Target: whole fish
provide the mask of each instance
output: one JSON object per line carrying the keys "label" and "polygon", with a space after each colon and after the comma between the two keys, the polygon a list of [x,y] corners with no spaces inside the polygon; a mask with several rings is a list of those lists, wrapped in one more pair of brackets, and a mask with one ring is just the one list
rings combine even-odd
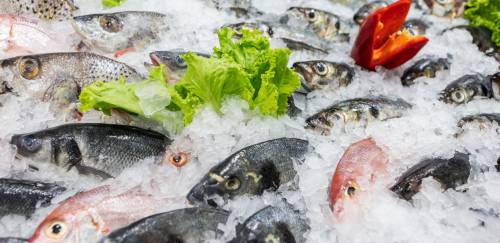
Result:
{"label": "whole fish", "polygon": [[286,12],[284,16],[280,18],[280,24],[295,25],[308,30],[314,33],[319,37],[326,40],[336,42],[349,41],[349,32],[350,30],[349,25],[338,16],[332,13],[314,8],[296,7],[291,7]]}
{"label": "whole fish", "polygon": [[464,11],[466,0],[423,0],[424,3],[426,7],[430,10],[431,14],[442,17],[448,17],[453,18],[462,16]]}
{"label": "whole fish", "polygon": [[344,204],[353,202],[359,195],[368,190],[370,185],[366,183],[374,183],[380,175],[386,173],[386,166],[388,162],[388,158],[384,151],[379,147],[373,139],[369,138],[357,142],[350,145],[346,150],[338,163],[332,179],[329,191],[330,206],[335,215],[338,219],[342,219]]}
{"label": "whole fish", "polygon": [[355,73],[354,69],[348,65],[344,63],[340,63],[317,60],[312,61],[298,62],[293,64],[293,67],[296,72],[302,76],[302,86],[306,91],[310,91],[319,89],[332,88],[336,88],[349,85],[354,77]]}
{"label": "whole fish", "polygon": [[102,51],[110,53],[116,52],[116,55],[121,55],[120,53],[137,49],[141,49],[148,43],[158,40],[162,32],[167,30],[167,17],[162,14],[154,12],[134,11],[122,12],[95,14],[74,17],[74,26],[76,30],[83,38],[83,42],[91,47],[95,47]]}
{"label": "whole fish", "polygon": [[432,78],[436,77],[436,74],[438,71],[449,70],[451,65],[450,61],[446,58],[427,57],[421,59],[417,61],[412,65],[406,69],[401,77],[401,81],[404,86],[410,86],[414,84],[416,79],[422,77]]}
{"label": "whole fish", "polygon": [[291,205],[285,202],[283,202],[275,206],[268,206],[260,210],[245,220],[244,224],[236,226],[236,238],[228,243],[234,243],[267,242],[281,243],[300,242],[306,242],[306,239],[304,235],[310,228],[307,221],[304,218],[299,211],[295,210]]}
{"label": "whole fish", "polygon": [[453,104],[463,104],[469,102],[475,98],[479,97],[488,98],[493,98],[493,91],[492,84],[489,78],[484,76],[480,74],[472,74],[470,75],[465,75],[450,83],[440,94],[440,100],[446,103]]}
{"label": "whole fish", "polygon": [[44,101],[58,101],[58,103],[69,103],[77,101],[82,88],[98,80],[111,81],[115,81],[123,77],[130,81],[138,81],[143,79],[134,69],[123,63],[115,61],[106,57],[90,53],[80,53],[55,53],[23,56],[0,60],[0,83],[4,82],[12,92],[20,95],[23,94],[41,99]]}
{"label": "whole fish", "polygon": [[17,15],[24,16],[34,16],[46,20],[65,20],[70,18],[73,16],[73,12],[78,9],[74,4],[73,0],[2,0],[0,3],[0,13]]}
{"label": "whole fish", "polygon": [[[167,80],[181,80],[187,70],[187,65],[181,55],[187,54],[190,51],[182,50],[170,50],[168,51],[157,51],[150,53],[150,58],[153,65],[158,66],[162,64],[166,66],[167,70],[166,69],[168,77]],[[210,55],[203,53],[193,52],[199,56],[210,57]]]}
{"label": "whole fish", "polygon": [[443,190],[446,190],[450,188],[455,188],[460,185],[466,184],[470,174],[471,166],[469,160],[469,155],[457,152],[456,152],[453,158],[448,159],[436,158],[424,160],[409,169],[401,175],[395,184],[390,189],[404,199],[410,201],[415,194],[419,192],[422,181],[424,178],[431,177],[440,183]]}
{"label": "whole fish", "polygon": [[96,175],[103,178],[116,177],[125,169],[131,167],[147,158],[154,158],[158,160],[163,156],[167,147],[172,141],[167,137],[159,133],[152,131],[130,126],[107,124],[78,123],[76,124],[68,124],[31,133],[21,134],[12,136],[11,143],[17,147],[17,152],[18,156],[34,159],[39,162],[50,162],[59,166],[70,169],[74,167],[80,174],[87,174]]}
{"label": "whole fish", "polygon": [[460,130],[456,135],[457,137],[463,133],[467,124],[476,123],[478,124],[480,130],[486,129],[491,127],[500,125],[500,113],[481,113],[479,114],[475,114],[466,116],[460,119],[457,124]]}
{"label": "whole fish", "polygon": [[148,193],[138,187],[133,188],[125,191],[106,185],[87,191],[78,193],[64,201],[47,216],[38,226],[31,238],[29,242],[35,243],[42,242],[95,242],[112,231],[125,226],[135,221],[150,215],[160,212],[173,203],[173,199],[161,195]]}
{"label": "whole fish", "polygon": [[27,243],[28,241],[28,239],[13,237],[1,237],[0,239],[0,243]]}
{"label": "whole fish", "polygon": [[66,188],[50,183],[13,179],[1,178],[0,181],[0,216],[11,214],[18,214],[28,216],[32,215],[38,207],[48,206],[53,198],[66,190]]}
{"label": "whole fish", "polygon": [[208,238],[216,238],[222,234],[218,229],[218,224],[225,224],[228,218],[229,213],[223,210],[208,208],[198,208],[185,208],[149,216],[133,223],[123,228],[114,231],[98,242],[103,243],[128,243],[137,242],[146,243],[169,242],[179,242],[200,243],[204,242]]}
{"label": "whole fish", "polygon": [[353,17],[354,22],[360,25],[364,22],[367,17],[378,9],[384,7],[388,6],[388,3],[385,1],[377,0],[365,4],[360,7]]}
{"label": "whole fish", "polygon": [[500,62],[500,48],[496,46],[496,45],[492,40],[492,34],[490,30],[486,28],[482,27],[478,27],[469,25],[458,25],[460,26],[455,26],[444,30],[443,33],[457,29],[462,29],[467,31],[472,36],[473,42],[478,48],[482,52],[489,56],[494,58]]}
{"label": "whole fish", "polygon": [[420,19],[410,19],[404,22],[402,29],[406,29],[413,35],[417,36],[421,35],[425,35],[426,31],[427,30],[429,26],[427,23]]}
{"label": "whole fish", "polygon": [[208,173],[191,189],[187,196],[188,201],[193,204],[215,206],[220,206],[214,199],[221,197],[226,200],[242,195],[260,195],[265,191],[272,191],[277,190],[280,186],[293,180],[297,174],[294,168],[294,161],[300,160],[308,150],[308,141],[292,138],[280,138],[252,145],[238,151],[210,169]]}
{"label": "whole fish", "polygon": [[382,121],[403,116],[404,112],[412,107],[412,105],[401,99],[394,100],[384,97],[370,97],[366,98],[358,98],[342,101],[322,110],[310,117],[306,119],[306,128],[316,130],[324,134],[328,134],[331,128],[337,124],[335,123],[345,123],[363,120],[378,120]]}

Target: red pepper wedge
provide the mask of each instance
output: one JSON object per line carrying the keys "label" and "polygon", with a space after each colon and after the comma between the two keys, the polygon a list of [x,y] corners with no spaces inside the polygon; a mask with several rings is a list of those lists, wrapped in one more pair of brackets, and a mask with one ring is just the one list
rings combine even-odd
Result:
{"label": "red pepper wedge", "polygon": [[399,66],[415,56],[419,51],[429,40],[424,36],[414,36],[406,30],[399,31],[404,23],[411,6],[411,0],[400,0],[385,7],[378,9],[365,20],[361,27],[354,46],[352,50],[351,55],[358,65],[370,70],[375,70],[375,66],[383,66],[386,68],[391,69]]}

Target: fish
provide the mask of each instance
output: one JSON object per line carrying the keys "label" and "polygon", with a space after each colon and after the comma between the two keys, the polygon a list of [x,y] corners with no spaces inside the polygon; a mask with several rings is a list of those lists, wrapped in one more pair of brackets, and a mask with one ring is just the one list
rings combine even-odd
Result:
{"label": "fish", "polygon": [[486,28],[467,25],[459,25],[443,30],[442,33],[458,29],[466,30],[472,36],[473,42],[478,48],[482,52],[489,56],[494,58],[500,62],[500,50],[492,40],[492,34],[490,30]]}
{"label": "fish", "polygon": [[350,145],[343,154],[337,165],[330,184],[329,191],[329,198],[330,206],[336,218],[340,220],[344,217],[344,212],[345,204],[349,203],[353,203],[365,192],[370,188],[371,184],[375,183],[379,178],[384,176],[387,172],[388,157],[381,147],[377,145],[375,141],[371,138],[367,138]]}
{"label": "fish", "polygon": [[355,122],[363,120],[377,120],[382,121],[403,116],[405,111],[411,109],[412,105],[401,99],[391,99],[381,96],[379,97],[370,97],[350,99],[336,103],[320,111],[306,119],[306,128],[318,131],[325,135],[329,134],[331,128],[335,126],[338,123],[344,123]]}
{"label": "fish", "polygon": [[308,30],[316,34],[320,38],[334,42],[348,42],[349,38],[350,26],[338,16],[332,13],[314,8],[298,7],[291,7],[286,11],[285,15],[280,18],[280,23],[286,25],[295,25]]}
{"label": "fish", "polygon": [[130,82],[135,82],[143,79],[139,73],[129,66],[123,63],[96,54],[81,52],[70,52],[68,53],[56,53],[29,55],[16,57],[0,60],[0,83],[5,83],[11,92],[17,95],[24,95],[36,98],[46,102],[51,101],[62,104],[73,103],[77,103],[80,92],[83,88],[99,80],[112,81],[117,81],[122,77],[126,79]]}
{"label": "fish", "polygon": [[[481,113],[477,114],[469,115],[463,117],[458,121],[457,126],[459,129],[458,133],[454,136],[458,137],[464,132],[467,124],[475,123],[478,124],[479,129],[482,130],[491,128],[500,125],[500,113]],[[497,132],[500,133],[500,129],[497,128]]]}
{"label": "fish", "polygon": [[11,142],[17,149],[17,156],[24,158],[29,158],[39,163],[48,162],[69,170],[74,167],[79,173],[86,175],[93,175],[104,178],[116,177],[124,170],[137,164],[147,158],[153,158],[157,161],[163,158],[165,151],[172,140],[160,133],[132,126],[108,124],[84,123],[77,123],[73,124],[67,124],[35,132],[12,135]]}
{"label": "fish", "polygon": [[241,18],[251,18],[260,17],[264,15],[264,13],[258,9],[252,6],[252,0],[209,0],[208,3],[212,6],[219,10],[224,10],[230,13],[233,13],[236,17]]}
{"label": "fish", "polygon": [[[149,53],[152,65],[157,66],[161,65],[161,64],[165,65],[168,77],[167,80],[181,80],[187,70],[187,65],[184,60],[181,56],[190,52],[186,50],[174,49],[175,50],[161,51],[157,51]],[[208,58],[211,56],[204,53],[194,52],[196,55]]]}
{"label": "fish", "polygon": [[45,20],[68,20],[73,16],[73,12],[78,9],[73,0],[2,0],[0,3],[0,13],[7,14],[11,14],[21,16],[36,17]]}
{"label": "fish", "polygon": [[289,48],[293,50],[304,50],[326,54],[328,53],[331,43],[328,42],[319,38],[313,33],[309,31],[296,29],[287,25],[277,24],[272,24],[266,21],[256,21],[254,22],[242,22],[221,26],[231,28],[235,33],[235,38],[239,38],[242,36],[241,31],[243,29],[255,29],[260,31],[265,36],[270,38],[282,40],[286,45]]}
{"label": "fish", "polygon": [[223,234],[218,228],[218,224],[225,224],[229,216],[229,212],[222,210],[210,208],[195,208],[187,208],[179,209],[146,217],[135,222],[125,227],[116,230],[112,232],[107,236],[99,241],[101,243],[114,243],[137,242],[146,243],[169,242],[182,242],[199,243],[206,242],[206,239],[217,238]]}
{"label": "fish", "polygon": [[74,17],[74,27],[77,33],[81,35],[85,44],[91,47],[107,53],[115,53],[115,56],[119,56],[126,52],[139,49],[143,49],[147,44],[157,41],[162,33],[168,30],[167,20],[167,16],[156,12],[134,11],[127,11],[125,12],[120,12],[96,14],[78,16]]}
{"label": "fish", "polygon": [[446,103],[450,104],[454,104],[458,105],[470,102],[475,98],[493,98],[493,88],[490,79],[480,74],[469,74],[463,76],[459,78],[447,85],[445,89],[440,92],[440,100]]}
{"label": "fish", "polygon": [[353,17],[354,22],[358,24],[358,25],[362,25],[362,24],[368,16],[377,10],[377,9],[388,6],[388,2],[384,1],[377,0],[365,4],[360,7],[356,12]]}
{"label": "fish", "polygon": [[402,29],[405,29],[409,31],[412,35],[417,36],[424,35],[426,34],[426,30],[429,28],[429,24],[420,19],[410,19],[404,22]]}
{"label": "fish", "polygon": [[293,64],[293,68],[302,78],[302,86],[306,92],[315,90],[319,90],[329,88],[335,88],[347,86],[351,83],[355,75],[354,68],[344,63],[340,63],[318,60],[311,61],[297,62]]}
{"label": "fish", "polygon": [[38,19],[34,18],[13,15],[11,14],[0,14],[0,49],[3,53],[5,58],[36,53],[48,52],[46,50],[59,50],[63,51],[71,49],[67,44],[65,44],[61,35],[55,33],[52,28]]}
{"label": "fish", "polygon": [[454,189],[459,186],[467,183],[470,174],[471,166],[469,160],[469,155],[464,153],[456,152],[452,158],[447,159],[439,158],[425,159],[409,169],[400,176],[396,182],[390,189],[392,191],[402,198],[408,201],[411,201],[413,196],[419,192],[422,181],[424,178],[431,177],[440,183],[443,190],[446,190],[452,188]]}
{"label": "fish", "polygon": [[439,58],[431,56],[429,57],[425,57],[417,61],[412,65],[406,69],[401,77],[401,81],[404,86],[410,86],[415,84],[416,80],[421,77],[432,78],[436,78],[436,73],[440,71],[449,70],[451,65],[450,61],[446,58]]}
{"label": "fish", "polygon": [[28,239],[15,237],[1,237],[0,239],[0,243],[27,243],[28,241]]}
{"label": "fish", "polygon": [[115,230],[126,226],[140,219],[153,214],[160,213],[174,203],[175,199],[166,197],[155,190],[150,192],[143,190],[139,185],[126,190],[108,185],[103,185],[84,192],[80,192],[60,203],[37,227],[29,241],[30,243],[57,242],[96,242],[104,236]]}
{"label": "fish", "polygon": [[236,227],[236,237],[227,243],[260,242],[281,242],[285,243],[290,242],[306,242],[305,233],[310,230],[308,222],[299,211],[295,210],[292,205],[286,202],[282,202],[275,206],[268,206],[258,211],[245,220],[243,224]]}
{"label": "fish", "polygon": [[29,217],[35,212],[38,207],[45,207],[50,205],[52,199],[66,190],[65,187],[52,183],[48,183],[33,181],[15,179],[5,178],[0,178],[0,216],[14,214],[23,215]]}
{"label": "fish", "polygon": [[431,13],[433,15],[441,17],[448,17],[452,18],[461,17],[463,14],[465,6],[466,1],[468,0],[423,0],[424,4],[428,9]]}
{"label": "fish", "polygon": [[294,162],[300,163],[300,161],[308,150],[308,141],[294,138],[280,138],[263,142],[246,147],[234,153],[210,169],[208,173],[188,192],[187,199],[191,204],[196,205],[219,207],[221,203],[216,202],[216,198],[221,198],[226,201],[241,195],[260,195],[265,191],[276,191],[280,186],[293,180],[297,174],[294,168]]}

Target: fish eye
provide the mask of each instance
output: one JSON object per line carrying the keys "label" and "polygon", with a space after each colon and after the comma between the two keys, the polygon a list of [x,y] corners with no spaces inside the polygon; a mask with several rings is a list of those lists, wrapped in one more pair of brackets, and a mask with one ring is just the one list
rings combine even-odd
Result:
{"label": "fish eye", "polygon": [[424,76],[428,78],[432,78],[435,77],[435,74],[432,68],[431,67],[428,67],[424,68],[423,72]]}
{"label": "fish eye", "polygon": [[356,194],[356,193],[359,188],[359,186],[354,182],[348,182],[348,186],[346,187],[344,192],[345,196],[350,197],[348,198],[353,198]]}
{"label": "fish eye", "polygon": [[451,98],[453,102],[457,103],[461,103],[465,102],[466,96],[464,94],[463,90],[459,89],[460,90],[456,90],[451,93]]}
{"label": "fish eye", "polygon": [[39,76],[41,70],[40,69],[40,64],[38,60],[33,58],[25,58],[20,61],[19,66],[18,65],[19,72],[23,78],[30,80],[32,80]]}
{"label": "fish eye", "polygon": [[23,138],[21,144],[22,148],[30,152],[35,152],[40,148],[42,143],[41,142],[39,139],[37,139],[32,136],[27,136]]}
{"label": "fish eye", "polygon": [[316,21],[318,17],[315,10],[310,10],[306,12],[307,16],[307,17],[310,22],[312,22]]}
{"label": "fish eye", "polygon": [[267,33],[268,33],[270,37],[272,37],[274,33],[273,29],[270,27],[269,27],[267,31]]}
{"label": "fish eye", "polygon": [[175,57],[175,61],[178,66],[185,67],[186,65],[185,60],[178,55],[176,56]]}
{"label": "fish eye", "polygon": [[188,161],[188,157],[186,153],[182,152],[178,152],[180,153],[173,153],[168,156],[168,161],[172,164],[177,167],[181,167],[185,165]]}
{"label": "fish eye", "polygon": [[319,62],[314,65],[314,70],[315,68],[316,73],[322,76],[326,75],[328,70],[327,69],[326,65],[324,63],[320,62]]}
{"label": "fish eye", "polygon": [[230,178],[226,180],[225,184],[225,188],[232,191],[237,190],[240,188],[241,184],[240,180],[236,177],[230,177]]}
{"label": "fish eye", "polygon": [[122,24],[118,18],[114,16],[101,16],[99,19],[100,26],[106,31],[109,32],[114,33],[118,32],[122,29],[123,25]]}
{"label": "fish eye", "polygon": [[55,240],[59,240],[63,238],[68,232],[68,228],[65,222],[59,221],[55,221],[47,227],[44,231],[45,235],[50,238]]}

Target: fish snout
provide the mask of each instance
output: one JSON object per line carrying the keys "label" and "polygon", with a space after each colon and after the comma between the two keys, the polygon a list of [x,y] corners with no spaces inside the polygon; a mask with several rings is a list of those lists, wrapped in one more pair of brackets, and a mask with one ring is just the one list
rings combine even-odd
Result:
{"label": "fish snout", "polygon": [[294,63],[292,67],[296,73],[300,76],[301,82],[301,89],[297,92],[306,94],[312,91],[308,81],[312,79],[312,71],[307,63],[297,62],[295,63]]}

